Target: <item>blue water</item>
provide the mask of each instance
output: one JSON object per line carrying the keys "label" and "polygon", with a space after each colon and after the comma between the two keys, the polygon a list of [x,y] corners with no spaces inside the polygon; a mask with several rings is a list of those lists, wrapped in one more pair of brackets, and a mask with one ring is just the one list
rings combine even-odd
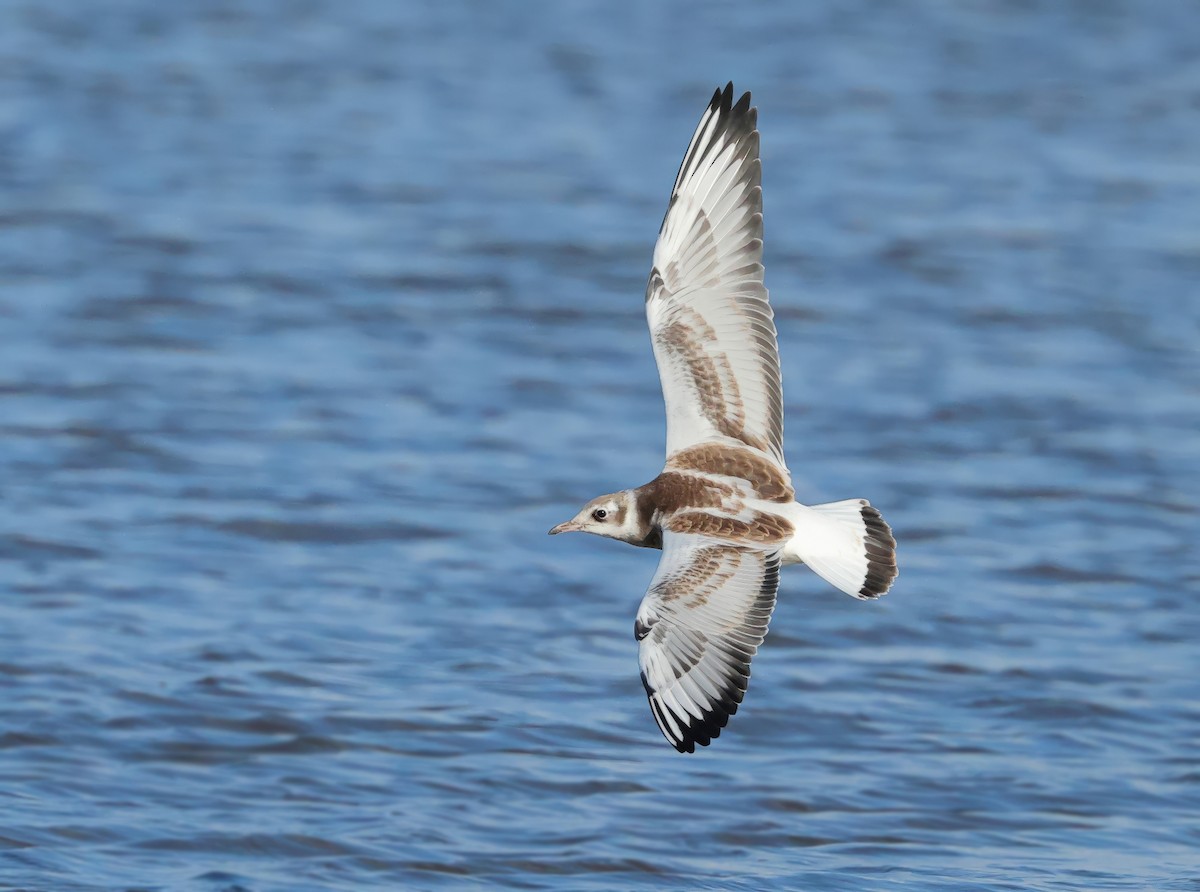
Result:
{"label": "blue water", "polygon": [[[1122,2],[742,4],[285,2],[178,4],[125,0],[94,7],[14,1],[0,11],[0,887],[47,890],[1007,890],[1200,890],[1200,355],[1200,33],[1188,4]],[[790,462],[802,500],[870,497],[898,532],[902,577],[881,603],[857,603],[792,567],[743,709],[711,748],[682,757],[659,737],[639,684],[631,622],[658,555],[589,537],[545,537],[591,496],[648,481],[662,464],[663,410],[641,308],[651,248],[680,155],[712,88],[728,80],[755,93],[763,139],[767,277],[780,328]]]}

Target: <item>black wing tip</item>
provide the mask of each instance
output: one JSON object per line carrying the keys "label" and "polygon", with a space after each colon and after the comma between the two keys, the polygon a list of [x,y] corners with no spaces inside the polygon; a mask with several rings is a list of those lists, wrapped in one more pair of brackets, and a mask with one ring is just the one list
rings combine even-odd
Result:
{"label": "black wing tip", "polygon": [[860,511],[865,530],[864,539],[867,551],[867,573],[858,597],[868,599],[876,599],[887,593],[898,575],[896,556],[896,541],[889,525],[883,519],[879,511],[870,505],[864,505]]}
{"label": "black wing tip", "polygon": [[[698,159],[703,159],[718,135],[725,135],[739,142],[751,141],[747,153],[756,165],[759,148],[757,137],[757,109],[750,106],[750,92],[744,93],[735,106],[733,102],[733,85],[730,81],[723,89],[717,88],[714,92],[706,111],[702,116],[678,169],[672,191],[672,200],[678,190],[686,172],[692,170]],[[715,122],[706,139],[699,139],[702,127],[715,117]],[[673,202],[669,204],[660,229],[660,235],[673,206]],[[756,172],[755,177],[760,178],[761,174]]]}
{"label": "black wing tip", "polygon": [[[696,745],[706,747],[720,735],[722,729],[726,727],[731,717],[736,714],[745,694],[749,679],[749,668],[748,663],[739,675],[729,678],[730,686],[723,690],[721,699],[711,704],[700,719],[688,713],[682,717],[669,707],[655,700],[655,692],[648,683],[645,673],[640,674],[655,721],[664,737],[679,753],[694,753]],[[679,728],[679,735],[674,735],[670,729],[671,723]]]}
{"label": "black wing tip", "polygon": [[750,91],[743,92],[735,104],[733,99],[735,92],[733,82],[729,81],[723,89],[719,88],[715,90],[712,102],[712,107],[726,113],[731,113],[736,116],[742,116],[752,111],[751,105],[752,101],[752,95]]}
{"label": "black wing tip", "polygon": [[[735,90],[734,85],[732,81],[728,81],[724,88],[715,88],[713,100],[714,104],[719,103],[726,110],[730,110],[733,105],[733,98]],[[740,96],[737,105],[744,111],[749,109],[751,101],[751,93],[747,91]]]}
{"label": "black wing tip", "polygon": [[667,735],[667,739],[679,753],[694,753],[696,746],[706,747],[719,737],[722,729],[726,727],[730,718],[737,710],[737,703],[728,710],[714,710],[706,713],[702,719],[691,717],[693,723],[681,729],[683,736],[677,740]]}
{"label": "black wing tip", "polygon": [[709,109],[723,117],[735,121],[750,118],[750,131],[755,129],[757,113],[757,108],[752,107],[752,96],[750,91],[745,91],[735,103],[733,99],[734,95],[734,85],[730,80],[723,89],[719,87],[715,89],[709,104]]}

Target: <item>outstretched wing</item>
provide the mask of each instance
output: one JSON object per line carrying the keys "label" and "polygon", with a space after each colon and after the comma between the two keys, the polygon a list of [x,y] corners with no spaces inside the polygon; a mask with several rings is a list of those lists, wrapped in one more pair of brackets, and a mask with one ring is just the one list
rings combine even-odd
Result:
{"label": "outstretched wing", "polygon": [[780,556],[698,536],[665,532],[661,562],[638,612],[635,627],[642,678],[655,719],[669,742],[680,752],[694,752],[695,745],[707,746],[720,732],[743,699],[750,673],[750,661],[763,641],[775,603],[779,580]]}
{"label": "outstretched wing", "polygon": [[646,309],[667,411],[667,455],[702,442],[730,438],[760,449],[784,468],[782,390],[775,326],[763,281],[761,173],[756,109],[750,107],[749,92],[733,105],[733,86],[715,92],[684,156],[658,238],[647,288]]}

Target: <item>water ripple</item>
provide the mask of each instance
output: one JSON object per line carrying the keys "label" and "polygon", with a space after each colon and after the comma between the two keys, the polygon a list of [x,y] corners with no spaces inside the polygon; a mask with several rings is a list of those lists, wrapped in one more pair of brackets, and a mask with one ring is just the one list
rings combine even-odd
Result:
{"label": "water ripple", "polygon": [[[1200,889],[1196,514],[1200,420],[1195,354],[1196,58],[1192,15],[1167,4],[759,4],[734,17],[697,4],[439,4],[403,12],[377,0],[203,6],[126,0],[91,18],[25,2],[0,6],[0,331],[0,581],[0,887],[61,890],[608,889],[1005,890]],[[801,568],[789,571],[745,704],[713,748],[683,759],[659,739],[645,705],[629,626],[657,556],[611,543],[544,535],[592,495],[651,479],[661,463],[663,411],[640,299],[667,183],[702,99],[728,77],[755,91],[763,134],[767,274],[782,345],[790,464],[803,499],[872,498],[899,533],[903,572],[893,596],[869,605],[839,597]]]}

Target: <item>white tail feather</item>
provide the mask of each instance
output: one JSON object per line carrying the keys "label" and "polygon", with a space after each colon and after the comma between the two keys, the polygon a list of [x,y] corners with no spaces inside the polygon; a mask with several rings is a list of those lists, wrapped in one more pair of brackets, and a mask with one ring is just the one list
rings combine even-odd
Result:
{"label": "white tail feather", "polygon": [[801,561],[809,566],[825,580],[847,594],[860,599],[874,599],[886,593],[897,575],[894,538],[889,527],[876,510],[866,500],[853,499],[809,507],[797,504],[793,505],[796,533],[785,549],[785,560]]}

